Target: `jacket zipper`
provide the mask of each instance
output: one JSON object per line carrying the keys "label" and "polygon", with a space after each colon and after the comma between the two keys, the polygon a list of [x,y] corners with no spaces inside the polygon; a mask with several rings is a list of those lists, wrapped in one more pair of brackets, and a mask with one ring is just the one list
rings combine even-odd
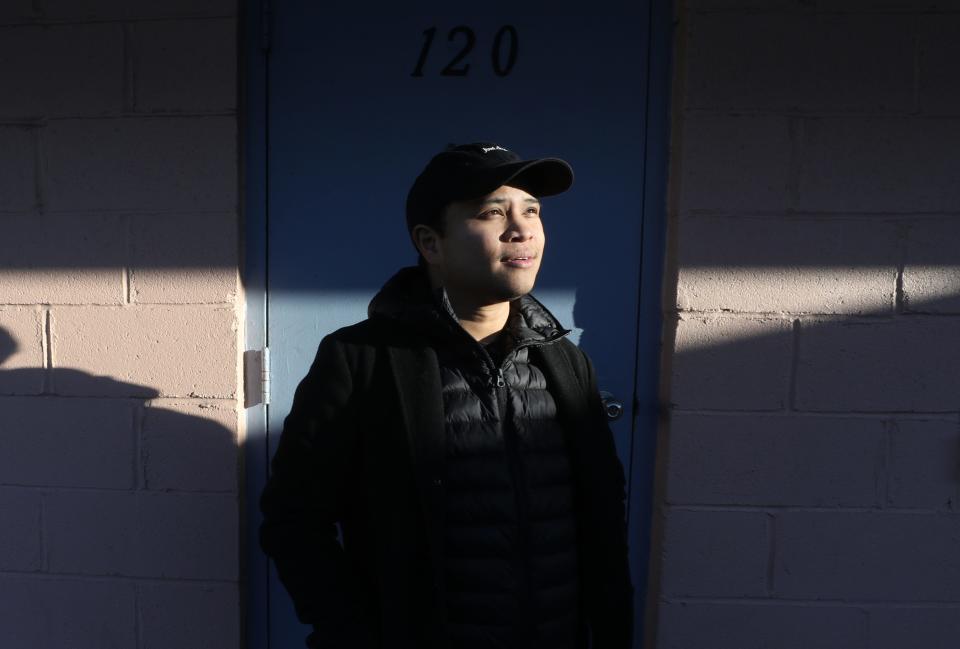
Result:
{"label": "jacket zipper", "polygon": [[[503,393],[506,383],[503,373],[503,366],[497,367],[489,353],[484,347],[484,354],[496,373],[489,382],[496,386],[495,395],[498,410],[504,433],[504,442],[508,465],[515,487],[515,503],[518,519],[518,546],[517,567],[522,581],[521,608],[517,632],[523,645],[532,646],[536,637],[536,628],[534,624],[534,602],[533,569],[531,560],[530,531],[531,524],[526,479],[521,459],[519,433],[508,421],[507,404],[508,396]],[[525,343],[513,350],[513,354],[525,347],[541,347],[563,337],[559,336],[551,340]]]}

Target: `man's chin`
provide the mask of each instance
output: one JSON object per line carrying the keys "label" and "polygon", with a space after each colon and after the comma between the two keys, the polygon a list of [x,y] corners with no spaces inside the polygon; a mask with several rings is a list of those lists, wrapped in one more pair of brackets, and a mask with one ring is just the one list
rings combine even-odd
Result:
{"label": "man's chin", "polygon": [[534,286],[532,281],[527,283],[513,283],[503,286],[496,292],[495,297],[498,302],[511,301],[518,299],[533,290]]}

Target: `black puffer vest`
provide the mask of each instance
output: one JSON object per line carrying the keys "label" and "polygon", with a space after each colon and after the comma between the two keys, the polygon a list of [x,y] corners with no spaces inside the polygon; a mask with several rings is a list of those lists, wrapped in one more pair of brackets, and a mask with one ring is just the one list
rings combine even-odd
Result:
{"label": "black puffer vest", "polygon": [[441,373],[446,436],[445,585],[449,649],[562,649],[575,647],[578,624],[577,540],[570,466],[553,399],[540,370],[528,360],[529,347],[550,344],[568,334],[543,305],[528,295],[513,302],[506,327],[494,343],[482,346],[461,328],[443,290],[431,291],[421,270],[411,269],[396,276],[375,299],[370,310],[416,328],[430,337],[436,349]]}

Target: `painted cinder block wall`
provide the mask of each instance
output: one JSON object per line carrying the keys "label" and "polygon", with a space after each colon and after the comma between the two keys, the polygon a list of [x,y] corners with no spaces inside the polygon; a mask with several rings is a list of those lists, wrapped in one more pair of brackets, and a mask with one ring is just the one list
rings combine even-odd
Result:
{"label": "painted cinder block wall", "polygon": [[[957,146],[960,142],[960,87],[955,82],[960,26],[957,1],[851,0],[818,3],[781,0],[688,0],[679,3],[673,110],[663,384],[666,417],[661,432],[650,648],[837,647],[849,648],[954,647],[960,634],[957,495],[960,328]],[[20,0],[0,4],[0,596],[0,647],[239,647],[241,634],[237,423],[243,295],[238,281],[237,12],[233,2]]]}
{"label": "painted cinder block wall", "polygon": [[653,567],[650,647],[669,649],[819,648],[860,649],[943,648],[960,646],[960,379],[960,76],[960,2],[919,0],[684,0],[679,4],[674,82],[663,379],[665,418],[659,440],[656,534]]}
{"label": "painted cinder block wall", "polygon": [[0,647],[7,649],[76,648],[237,648],[241,642],[238,426],[238,343],[243,317],[238,273],[237,10],[234,1],[85,0],[17,0],[0,3]]}

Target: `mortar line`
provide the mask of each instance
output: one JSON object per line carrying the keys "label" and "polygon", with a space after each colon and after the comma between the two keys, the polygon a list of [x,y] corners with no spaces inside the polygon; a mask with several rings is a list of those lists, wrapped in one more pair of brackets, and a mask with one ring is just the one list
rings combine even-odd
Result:
{"label": "mortar line", "polygon": [[800,338],[801,322],[799,318],[795,318],[792,323],[792,335],[791,339],[792,345],[791,363],[790,374],[788,384],[787,407],[787,412],[793,412],[797,411],[796,402],[797,378],[798,373],[800,352],[799,350]]}
{"label": "mortar line", "polygon": [[[954,483],[953,498],[949,503],[949,508],[951,512],[957,512],[960,507],[960,480],[955,479],[960,470],[955,463],[954,465],[954,477],[955,475]],[[958,432],[960,432],[960,425],[957,426]],[[958,424],[960,424],[960,416],[958,416]]]}
{"label": "mortar line", "polygon": [[839,607],[881,609],[897,608],[906,609],[918,609],[931,608],[960,610],[960,603],[949,600],[924,601],[908,600],[867,600],[847,598],[825,599],[791,598],[782,598],[772,599],[752,597],[708,597],[682,596],[680,597],[662,597],[661,601],[671,604],[677,603],[686,604],[714,604],[735,606],[740,605],[826,607]]}
{"label": "mortar line", "polygon": [[905,313],[906,301],[903,285],[905,267],[907,255],[909,235],[909,226],[904,223],[898,223],[895,230],[896,236],[897,272],[895,283],[894,308],[894,313],[898,315]]}
{"label": "mortar line", "polygon": [[135,29],[132,23],[124,21],[122,25],[123,37],[123,103],[124,111],[136,113],[135,44]]}
{"label": "mortar line", "polygon": [[[238,397],[210,396],[165,395],[151,396],[136,395],[128,396],[118,396],[71,394],[58,394],[53,392],[44,396],[54,397],[60,399],[81,399],[87,401],[134,401],[138,402],[149,401],[153,403],[147,407],[162,407],[164,403],[175,401],[206,402],[213,402],[217,404],[221,402],[225,405],[234,404],[238,401]],[[19,393],[0,393],[0,398],[26,396]],[[951,420],[955,419],[955,415]]]}
{"label": "mortar line", "polygon": [[40,501],[39,514],[39,531],[40,541],[39,545],[40,551],[40,566],[42,572],[49,572],[49,566],[48,547],[46,529],[46,493],[41,491],[39,501]]}
{"label": "mortar line", "polygon": [[142,615],[141,611],[142,607],[140,588],[140,581],[134,581],[133,584],[134,622],[134,634],[135,644],[138,649],[144,646],[144,642],[142,630],[143,626],[141,619]]}
{"label": "mortar line", "polygon": [[142,435],[143,431],[144,409],[143,404],[135,404],[132,410],[133,446],[133,464],[132,468],[133,474],[133,483],[136,491],[142,491],[146,489],[146,480],[144,464]]}
{"label": "mortar line", "polygon": [[121,274],[121,289],[123,297],[123,305],[131,305],[131,291],[130,286],[131,282],[129,265],[125,265]]}
{"label": "mortar line", "polygon": [[34,146],[34,196],[36,213],[42,216],[45,212],[46,208],[44,199],[46,179],[45,176],[45,159],[42,133],[42,126],[32,126]]}
{"label": "mortar line", "polygon": [[922,17],[918,14],[914,16],[913,26],[914,32],[913,73],[913,88],[914,114],[919,115],[923,112],[920,102],[920,87],[921,65],[921,44],[920,31]]}
{"label": "mortar line", "polygon": [[870,642],[871,634],[872,613],[870,609],[866,607],[862,609],[863,616],[862,633],[862,647],[868,647],[875,646]]}
{"label": "mortar line", "polygon": [[920,119],[924,120],[947,119],[951,117],[951,113],[939,113],[917,114],[910,109],[874,111],[866,110],[844,110],[840,109],[826,110],[800,110],[792,108],[779,109],[775,108],[765,109],[755,109],[747,107],[721,108],[703,107],[690,107],[683,110],[684,116],[695,117],[729,117],[733,118],[748,117],[761,117],[815,119],[844,119],[857,120],[870,119],[875,121],[884,120],[897,120]]}
{"label": "mortar line", "polygon": [[52,336],[51,311],[49,307],[44,309],[43,314],[44,319],[42,340],[41,344],[43,353],[43,377],[42,394],[47,395],[51,394],[55,391],[55,387],[53,379]]}
{"label": "mortar line", "polygon": [[724,207],[715,208],[690,208],[672,211],[670,216],[682,219],[707,218],[717,218],[751,220],[765,220],[769,222],[772,219],[793,220],[848,221],[852,222],[868,219],[888,221],[912,221],[926,219],[939,219],[959,216],[960,212],[953,210],[922,210],[900,211],[858,210],[798,209],[794,210],[774,209],[755,211],[744,209],[732,211]]}
{"label": "mortar line", "polygon": [[175,119],[203,119],[217,117],[237,117],[238,111],[234,109],[226,110],[200,110],[177,112],[168,111],[162,112],[158,110],[154,111],[133,112],[127,111],[108,113],[102,113],[86,115],[82,114],[72,115],[63,114],[44,117],[46,122],[91,120],[97,121],[116,120],[148,120],[169,121]]}
{"label": "mortar line", "polygon": [[893,433],[900,429],[895,419],[891,419],[884,422],[882,441],[882,451],[879,460],[879,485],[880,507],[886,510],[892,503],[890,493],[890,472],[889,470],[892,453]]}
{"label": "mortar line", "polygon": [[915,508],[909,508],[903,507],[882,509],[874,505],[846,506],[838,505],[834,506],[826,505],[786,505],[766,504],[748,505],[742,504],[670,503],[666,506],[673,511],[695,512],[760,513],[772,514],[784,512],[791,513],[829,513],[860,514],[924,516],[954,516],[953,512],[947,509]]}
{"label": "mortar line", "polygon": [[[172,14],[167,16],[137,17],[117,17],[89,18],[85,19],[77,18],[47,19],[43,18],[4,22],[0,23],[0,28],[43,26],[48,27],[127,23],[143,23],[181,21],[237,20],[238,16],[234,14],[214,14],[194,15]],[[33,0],[33,6],[40,6],[39,0]]]}
{"label": "mortar line", "polygon": [[787,179],[786,179],[787,211],[790,212],[800,207],[800,179],[803,171],[802,144],[804,133],[804,125],[803,118],[795,116],[788,116],[786,124],[788,141]]}
{"label": "mortar line", "polygon": [[776,514],[768,512],[766,520],[766,529],[768,545],[768,550],[765,585],[766,594],[769,598],[774,596],[774,584],[776,553]]}
{"label": "mortar line", "polygon": [[209,578],[191,578],[145,577],[130,575],[116,575],[68,572],[46,573],[39,573],[35,571],[13,570],[0,570],[0,575],[11,575],[28,577],[40,580],[62,580],[66,578],[77,581],[98,582],[116,582],[125,583],[130,582],[144,584],[160,585],[173,583],[192,584],[202,584],[228,586],[235,586],[239,583],[239,579]]}
{"label": "mortar line", "polygon": [[[0,483],[0,487],[6,490],[13,489],[20,489],[30,491],[39,491],[43,493],[108,493],[112,494],[131,493],[129,486],[119,487],[54,486],[42,485],[35,485],[11,483]],[[201,496],[236,496],[238,492],[234,489],[216,490],[194,490],[160,488],[143,490],[143,494],[190,497]]]}
{"label": "mortar line", "polygon": [[740,318],[751,319],[764,318],[768,319],[775,318],[783,320],[804,318],[808,319],[840,321],[847,323],[854,323],[861,321],[868,323],[873,323],[877,321],[892,321],[895,314],[892,310],[878,313],[840,313],[772,311],[735,311],[727,309],[719,309],[717,310],[679,310],[673,311],[679,315],[691,317],[712,317],[719,316],[732,319]]}
{"label": "mortar line", "polygon": [[123,237],[124,265],[121,279],[123,300],[125,305],[131,305],[131,265],[133,256],[132,247],[132,219],[129,215],[122,219],[123,227]]}
{"label": "mortar line", "polygon": [[798,410],[793,412],[771,409],[767,410],[749,409],[734,410],[688,409],[673,407],[670,412],[682,415],[698,415],[716,417],[740,417],[747,415],[758,417],[768,416],[779,417],[827,418],[878,419],[886,419],[893,417],[905,420],[956,421],[957,411],[949,410],[932,412],[914,411],[828,411],[810,411]]}

